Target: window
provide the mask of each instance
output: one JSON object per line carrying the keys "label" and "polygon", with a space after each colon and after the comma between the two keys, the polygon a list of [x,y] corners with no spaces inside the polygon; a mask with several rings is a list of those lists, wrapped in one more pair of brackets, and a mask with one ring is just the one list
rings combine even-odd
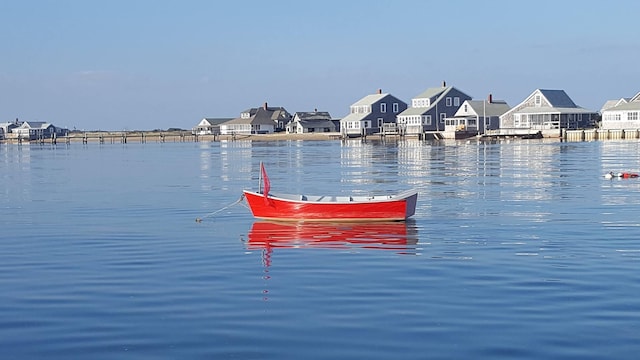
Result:
{"label": "window", "polygon": [[445,118],[446,118],[446,113],[440,113],[440,123],[443,123]]}
{"label": "window", "polygon": [[426,115],[424,118],[424,124],[427,125],[431,125],[432,123],[431,115]]}
{"label": "window", "polygon": [[540,107],[541,105],[541,97],[540,95],[536,95],[534,101],[535,101],[535,105],[536,107]]}
{"label": "window", "polygon": [[384,120],[383,118],[378,118],[377,121],[377,127],[380,128],[383,126]]}
{"label": "window", "polygon": [[380,112],[382,113],[386,113],[386,105],[388,104],[384,103],[381,103],[380,106]]}
{"label": "window", "polygon": [[627,119],[633,121],[637,121],[639,119],[638,116],[638,112],[629,112],[627,115]]}
{"label": "window", "polygon": [[446,105],[447,107],[451,107],[452,105],[452,99],[451,97],[447,97],[446,100]]}
{"label": "window", "polygon": [[466,103],[464,106],[464,112],[467,113],[468,111],[468,106]]}
{"label": "window", "polygon": [[392,108],[393,106],[393,111],[394,113],[398,113],[399,109],[399,104],[397,103],[393,103]]}
{"label": "window", "polygon": [[430,106],[430,102],[428,98],[419,98],[415,99],[412,99],[412,107],[415,108],[429,107]]}
{"label": "window", "polygon": [[459,105],[460,107],[460,98],[458,97],[454,97],[454,106],[458,107]]}

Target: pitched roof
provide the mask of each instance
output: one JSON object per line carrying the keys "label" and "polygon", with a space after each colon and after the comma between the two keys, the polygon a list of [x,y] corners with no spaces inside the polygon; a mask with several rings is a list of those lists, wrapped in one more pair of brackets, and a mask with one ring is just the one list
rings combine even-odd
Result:
{"label": "pitched roof", "polygon": [[446,91],[446,92],[450,91],[453,87],[449,86],[451,87],[439,87],[429,88],[424,91],[414,98],[415,99],[431,98],[437,96],[439,96]]}
{"label": "pitched roof", "polygon": [[610,100],[606,101],[604,105],[602,106],[601,111],[607,110],[607,109],[615,107],[621,104],[629,102],[631,100],[628,98],[623,98],[615,100]]}
{"label": "pitched roof", "polygon": [[410,107],[398,114],[398,117],[403,116],[407,116],[422,115],[427,114],[434,105],[433,105],[429,107]]}
{"label": "pitched roof", "polygon": [[510,110],[509,105],[503,100],[492,100],[490,103],[486,100],[466,100],[460,108],[465,104],[469,105],[478,116],[500,116]]}
{"label": "pitched roof", "polygon": [[419,95],[412,99],[423,99],[436,97],[438,98],[433,101],[429,103],[432,104],[428,107],[410,107],[403,111],[397,116],[404,116],[423,115],[429,112],[433,108],[434,108],[439,101],[454,88],[452,85],[447,87],[430,88],[426,90]]}
{"label": "pitched roof", "polygon": [[222,123],[226,122],[232,119],[233,118],[203,118],[202,120],[206,121],[209,125],[213,126],[218,125]]}
{"label": "pitched roof", "polygon": [[556,90],[538,89],[543,96],[545,97],[552,107],[561,108],[574,108],[578,107],[571,99],[564,90]]}
{"label": "pitched roof", "polygon": [[370,113],[351,113],[344,117],[340,120],[341,122],[360,121],[366,118]]}
{"label": "pitched roof", "polygon": [[381,100],[385,97],[389,95],[388,93],[383,93],[385,94],[371,94],[366,96],[362,98],[352,105],[353,106],[371,105]]}
{"label": "pitched roof", "polygon": [[296,118],[302,121],[325,120],[331,120],[331,116],[330,116],[329,112],[320,112],[314,111],[316,112],[297,112],[294,114],[294,118]]}
{"label": "pitched roof", "polygon": [[607,109],[603,111],[620,111],[639,110],[640,112],[640,101],[634,101],[632,102],[624,103],[614,107]]}
{"label": "pitched roof", "polygon": [[46,128],[50,126],[50,124],[46,122],[40,121],[24,121],[21,125],[22,128],[29,128],[33,129]]}
{"label": "pitched roof", "polygon": [[261,124],[272,125],[276,125],[276,120],[287,120],[290,118],[290,114],[282,107],[260,107],[258,108],[251,108],[244,111],[241,113],[249,113],[250,117],[246,118],[240,117],[224,122],[224,124],[248,124],[257,125]]}

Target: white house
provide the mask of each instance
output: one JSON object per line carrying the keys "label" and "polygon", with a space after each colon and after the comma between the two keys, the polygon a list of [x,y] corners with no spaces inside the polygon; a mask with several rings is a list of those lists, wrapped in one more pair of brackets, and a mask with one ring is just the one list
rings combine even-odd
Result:
{"label": "white house", "polygon": [[192,134],[199,135],[215,135],[220,133],[220,124],[231,120],[231,118],[203,118],[192,130]]}
{"label": "white house", "polygon": [[628,101],[622,101],[622,99],[616,102],[615,106],[604,109],[601,114],[602,115],[601,128],[604,129],[640,129],[640,92]]}
{"label": "white house", "polygon": [[472,135],[483,134],[488,130],[493,130],[499,128],[499,117],[511,109],[505,100],[494,100],[491,93],[486,100],[465,100],[453,117],[445,118],[445,125],[444,138],[451,138],[467,137]]}

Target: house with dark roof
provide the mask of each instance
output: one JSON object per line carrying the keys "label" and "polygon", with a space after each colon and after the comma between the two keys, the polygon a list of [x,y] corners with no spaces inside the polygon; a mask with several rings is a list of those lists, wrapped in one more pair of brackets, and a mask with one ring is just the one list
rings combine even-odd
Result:
{"label": "house with dark roof", "polygon": [[620,129],[640,129],[640,92],[626,102],[621,100],[616,103],[615,106],[609,107],[603,110],[601,114],[602,115],[601,128],[609,130]]}
{"label": "house with dark roof", "polygon": [[271,107],[265,102],[263,106],[258,108],[251,108],[244,111],[240,114],[240,117],[224,122],[220,124],[220,134],[224,135],[243,134],[247,135],[252,134],[266,134],[284,130],[286,125],[291,119],[291,114],[286,111],[283,107]]}
{"label": "house with dark roof", "polygon": [[380,133],[386,124],[396,124],[396,116],[407,108],[407,104],[389,93],[383,93],[380,88],[377,93],[365,96],[350,106],[350,113],[340,120],[340,131],[343,136],[356,137],[376,133]]}
{"label": "house with dark roof", "polygon": [[409,134],[421,134],[426,131],[444,131],[445,127],[445,119],[449,117],[453,117],[463,102],[472,99],[469,95],[452,86],[448,86],[444,81],[441,87],[429,88],[412,99],[411,107],[400,113],[397,118],[397,122],[399,127],[404,129],[404,133]]}
{"label": "house with dark roof", "polygon": [[203,118],[192,130],[192,134],[197,135],[216,135],[220,134],[220,124],[231,120],[233,118]]}
{"label": "house with dark roof", "polygon": [[598,116],[597,112],[585,109],[575,104],[572,99],[568,96],[564,90],[555,90],[537,89],[520,103],[507,112],[500,116],[500,126],[501,130],[508,129],[520,129],[539,130],[543,135],[552,136],[560,136],[560,129],[569,129],[590,128],[594,126],[595,120]]}
{"label": "house with dark roof", "polygon": [[336,132],[337,130],[334,122],[333,122],[329,112],[319,112],[317,109],[312,112],[296,112],[293,116],[292,120],[286,125],[286,132],[291,134],[314,133]]}
{"label": "house with dark roof", "polygon": [[13,137],[18,138],[25,140],[33,140],[47,138],[51,138],[55,135],[61,135],[59,130],[58,132],[55,126],[47,122],[37,121],[24,121],[17,127],[12,129]]}
{"label": "house with dark roof", "polygon": [[488,98],[484,100],[465,100],[456,112],[453,117],[445,118],[445,127],[443,135],[446,138],[463,138],[475,135],[483,134],[488,130],[499,129],[499,117],[508,111],[510,108],[506,101],[493,99],[493,95],[489,94]]}

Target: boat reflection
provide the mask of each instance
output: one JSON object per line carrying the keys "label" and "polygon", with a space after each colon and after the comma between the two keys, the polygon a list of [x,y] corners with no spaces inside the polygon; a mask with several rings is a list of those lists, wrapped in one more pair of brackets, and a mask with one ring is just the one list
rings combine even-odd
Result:
{"label": "boat reflection", "polygon": [[355,223],[320,223],[256,221],[248,234],[247,248],[252,249],[301,248],[348,249],[352,248],[394,250],[399,251],[415,249],[418,239],[416,226],[412,220],[401,222],[377,222]]}

